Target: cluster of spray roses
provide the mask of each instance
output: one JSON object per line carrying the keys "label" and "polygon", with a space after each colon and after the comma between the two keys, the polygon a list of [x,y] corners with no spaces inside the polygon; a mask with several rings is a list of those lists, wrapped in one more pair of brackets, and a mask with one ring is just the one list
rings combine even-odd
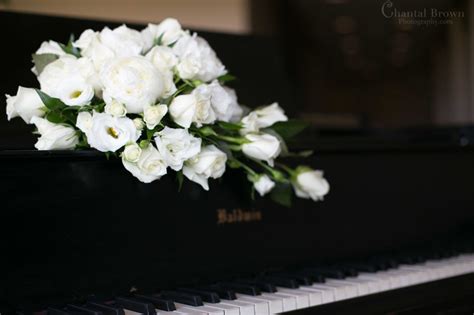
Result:
{"label": "cluster of spray roses", "polygon": [[[276,103],[251,111],[239,104],[235,92],[223,84],[232,78],[206,40],[182,28],[176,19],[166,19],[157,25],[150,24],[140,32],[123,25],[114,29],[105,28],[99,32],[89,29],[83,32],[76,41],[72,37],[67,45],[52,41],[44,42],[33,56],[34,66],[32,70],[36,75],[41,89],[19,87],[16,96],[6,95],[8,119],[19,116],[27,123],[36,125],[39,137],[35,147],[40,150],[60,150],[93,148],[99,151],[120,156],[126,170],[144,183],[150,183],[165,175],[172,168],[181,180],[185,177],[208,190],[208,179],[222,177],[227,167],[244,169],[256,192],[263,196],[279,185],[294,190],[297,196],[320,201],[330,188],[321,171],[301,166],[294,169],[274,161],[287,148],[281,133],[292,126],[281,107]],[[275,199],[281,201],[284,190],[280,189]]]}

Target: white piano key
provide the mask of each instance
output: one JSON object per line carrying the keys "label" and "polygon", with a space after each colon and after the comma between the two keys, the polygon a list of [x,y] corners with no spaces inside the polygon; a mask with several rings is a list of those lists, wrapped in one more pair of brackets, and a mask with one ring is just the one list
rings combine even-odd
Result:
{"label": "white piano key", "polygon": [[262,296],[268,296],[270,295],[278,298],[282,300],[283,308],[283,312],[285,312],[292,311],[297,309],[296,298],[292,296],[281,294],[277,292],[278,293],[262,293]]}
{"label": "white piano key", "polygon": [[176,310],[177,313],[185,315],[185,314],[192,315],[203,315],[208,314],[207,312],[195,310],[191,306],[175,302]]}
{"label": "white piano key", "polygon": [[335,298],[334,297],[334,290],[329,288],[327,289],[318,288],[313,285],[314,286],[305,286],[301,287],[310,290],[316,291],[321,293],[321,303],[324,304],[334,302]]}
{"label": "white piano key", "polygon": [[[156,313],[156,315],[170,315],[183,314],[175,311],[168,311],[158,310],[157,308]],[[140,314],[139,312],[138,314]]]}
{"label": "white piano key", "polygon": [[305,308],[310,306],[309,295],[308,293],[297,291],[299,290],[286,288],[281,287],[277,287],[277,289],[279,293],[288,295],[293,296],[296,298],[297,309],[300,309]]}
{"label": "white piano key", "polygon": [[346,299],[346,290],[344,285],[336,284],[329,284],[326,283],[322,284],[315,284],[311,287],[320,288],[318,289],[332,290],[334,294],[334,301],[338,301]]}
{"label": "white piano key", "polygon": [[226,300],[222,299],[220,304],[221,304],[238,307],[240,311],[240,315],[255,315],[255,307],[253,303],[246,302],[237,300]]}
{"label": "white piano key", "polygon": [[388,277],[375,273],[359,273],[358,278],[369,281],[371,281],[372,285],[368,287],[372,288],[371,289],[371,293],[376,293],[385,291],[390,289],[390,280]]}
{"label": "white piano key", "polygon": [[314,306],[322,304],[322,293],[318,291],[308,289],[308,288],[300,286],[300,288],[296,290],[303,292],[301,293],[305,293],[309,294],[309,302],[310,306]]}
{"label": "white piano key", "polygon": [[192,314],[199,314],[218,315],[224,315],[224,310],[215,308],[213,308],[206,306],[192,306],[179,303],[175,303],[177,310],[177,311],[181,311],[185,312],[190,311],[195,312]]}
{"label": "white piano key", "polygon": [[269,295],[263,295],[263,294],[256,296],[252,296],[252,298],[258,299],[267,302],[269,306],[269,311],[271,314],[284,312],[283,311],[283,302],[280,298]]}
{"label": "white piano key", "polygon": [[327,285],[337,284],[341,285],[345,288],[346,292],[346,299],[348,299],[353,298],[358,296],[358,290],[357,285],[352,284],[347,282],[343,280],[333,279],[327,279],[326,282]]}
{"label": "white piano key", "polygon": [[356,277],[347,277],[349,278],[345,278],[344,280],[357,286],[358,292],[358,296],[361,296],[369,294],[369,281],[367,280],[359,279]]}
{"label": "white piano key", "polygon": [[255,299],[254,296],[246,296],[248,295],[237,294],[238,300],[240,300],[253,303],[255,308],[255,314],[257,315],[266,314],[270,314],[269,307],[269,303],[260,299]]}
{"label": "white piano key", "polygon": [[235,307],[220,303],[203,303],[205,307],[206,306],[211,308],[215,308],[223,311],[225,315],[239,315],[240,313],[240,311],[238,307]]}

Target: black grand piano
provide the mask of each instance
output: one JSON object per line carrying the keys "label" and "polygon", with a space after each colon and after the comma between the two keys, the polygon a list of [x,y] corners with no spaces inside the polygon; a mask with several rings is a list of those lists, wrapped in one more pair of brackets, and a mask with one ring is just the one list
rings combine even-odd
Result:
{"label": "black grand piano", "polygon": [[[291,312],[304,314],[472,314],[474,309],[474,149],[472,128],[454,128],[384,132],[333,132],[310,129],[294,146],[300,149],[315,149],[309,165],[324,169],[332,190],[323,203],[296,200],[290,209],[262,198],[252,201],[244,187],[245,178],[231,172],[221,181],[212,183],[211,194],[188,182],[179,193],[174,179],[166,178],[152,184],[142,184],[123,170],[118,160],[107,160],[102,154],[92,151],[34,151],[30,128],[19,121],[8,122],[2,105],[0,111],[0,314],[11,314],[266,314]],[[290,106],[291,96],[275,44],[271,39],[209,33],[203,33],[227,66],[240,80],[234,83],[244,103],[259,104],[274,100]],[[102,28],[107,23],[92,21],[0,12],[0,30],[3,42],[16,49],[1,49],[0,94],[14,93],[18,83],[35,86],[34,77],[28,72],[30,55],[44,39],[63,40],[85,28]],[[269,82],[256,90],[256,82]],[[254,73],[254,65],[260,65],[260,73]],[[298,163],[296,157],[288,163]]]}

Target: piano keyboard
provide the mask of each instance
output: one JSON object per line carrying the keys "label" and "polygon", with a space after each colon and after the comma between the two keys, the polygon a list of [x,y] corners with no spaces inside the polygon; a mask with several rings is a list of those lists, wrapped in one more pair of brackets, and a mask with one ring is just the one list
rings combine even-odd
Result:
{"label": "piano keyboard", "polygon": [[89,314],[98,315],[136,315],[140,314],[151,315],[169,314],[210,315],[254,315],[283,313],[364,296],[467,274],[474,272],[474,254],[464,253],[457,256],[433,259],[424,259],[416,256],[400,259],[383,258],[375,259],[367,263],[349,263],[336,266],[311,268],[289,273],[281,273],[253,279],[242,279],[193,288],[182,288],[153,295],[135,294],[118,297],[111,301],[93,301],[77,304],[70,304],[57,308],[50,307],[47,313],[51,315]]}

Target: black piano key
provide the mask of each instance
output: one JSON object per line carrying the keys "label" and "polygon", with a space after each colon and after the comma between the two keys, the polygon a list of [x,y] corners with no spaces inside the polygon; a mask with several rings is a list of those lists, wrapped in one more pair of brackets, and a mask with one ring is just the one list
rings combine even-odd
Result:
{"label": "black piano key", "polygon": [[317,267],[315,268],[311,268],[304,270],[311,273],[322,275],[326,278],[342,279],[347,278],[341,270],[338,270],[329,268]]}
{"label": "black piano key", "polygon": [[273,293],[277,292],[276,286],[273,283],[259,279],[240,279],[235,281],[237,282],[258,287],[262,292]]}
{"label": "black piano key", "polygon": [[374,273],[380,270],[374,264],[358,262],[353,262],[355,263],[348,263],[347,265],[355,269],[360,272],[363,272]]}
{"label": "black piano key", "polygon": [[294,289],[299,288],[299,286],[296,279],[290,277],[276,276],[267,276],[263,279],[277,286]]}
{"label": "black piano key", "polygon": [[351,266],[342,264],[340,265],[336,265],[331,268],[333,268],[342,271],[346,277],[355,277],[359,274],[358,273],[357,269]]}
{"label": "black piano key", "polygon": [[313,284],[314,281],[309,276],[302,274],[298,272],[286,272],[284,273],[278,273],[277,276],[286,277],[292,279],[293,279],[300,285],[308,286]]}
{"label": "black piano key", "polygon": [[155,306],[151,303],[149,301],[137,298],[131,297],[116,297],[115,299],[118,305],[119,305],[126,309],[146,315],[156,315],[156,310]]}
{"label": "black piano key", "polygon": [[66,307],[67,310],[81,313],[89,315],[105,315],[101,311],[94,308],[90,307],[86,305],[85,306],[81,305],[72,304],[68,304]]}
{"label": "black piano key", "polygon": [[164,291],[159,294],[163,298],[172,300],[178,303],[180,303],[193,306],[203,306],[203,302],[200,296],[197,295],[180,292],[174,291]]}
{"label": "black piano key", "polygon": [[93,307],[100,311],[105,315],[125,315],[124,309],[116,304],[114,303],[109,304],[91,301],[86,304],[90,307]]}
{"label": "black piano key", "polygon": [[170,312],[176,310],[176,306],[175,306],[173,301],[169,299],[164,299],[153,295],[149,295],[135,294],[134,296],[138,298],[149,302],[153,304],[157,309]]}
{"label": "black piano key", "polygon": [[214,292],[219,295],[219,296],[221,299],[230,300],[236,300],[237,298],[234,290],[227,289],[222,287],[218,285],[208,285],[210,286],[206,286],[200,287],[201,289],[210,291]]}
{"label": "black piano key", "polygon": [[300,270],[302,271],[298,271],[298,273],[306,277],[310,278],[313,283],[324,283],[325,281],[325,277],[321,274],[316,273],[308,271],[309,270]]}
{"label": "black piano key", "polygon": [[83,313],[76,311],[71,311],[60,308],[54,307],[48,307],[47,311],[47,315],[76,315],[83,314]]}
{"label": "black piano key", "polygon": [[179,288],[178,291],[196,295],[200,296],[203,301],[209,303],[219,303],[220,299],[218,294],[214,292],[206,290],[195,289],[185,288]]}
{"label": "black piano key", "polygon": [[253,296],[261,295],[261,290],[257,287],[252,285],[239,283],[235,282],[226,282],[219,284],[224,288],[226,288],[234,291],[240,293]]}

